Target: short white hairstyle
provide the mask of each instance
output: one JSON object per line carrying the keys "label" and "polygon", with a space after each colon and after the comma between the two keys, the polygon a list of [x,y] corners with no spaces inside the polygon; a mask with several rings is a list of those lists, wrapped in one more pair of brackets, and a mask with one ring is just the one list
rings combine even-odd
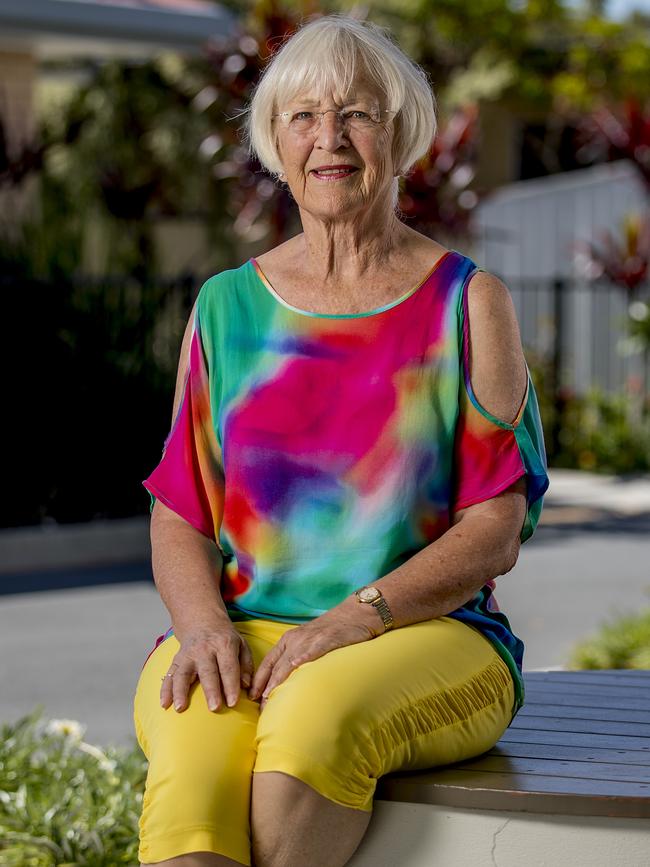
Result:
{"label": "short white hairstyle", "polygon": [[270,174],[278,178],[283,170],[278,151],[272,117],[288,101],[308,90],[314,90],[320,97],[332,88],[345,95],[351,92],[358,77],[362,75],[373,89],[384,98],[386,108],[395,111],[392,153],[396,176],[394,186],[394,204],[398,193],[398,175],[405,175],[429,151],[437,131],[436,100],[426,71],[408,57],[393,40],[387,30],[372,22],[363,22],[343,13],[334,13],[311,20],[304,24],[272,55],[255,87],[245,115],[243,131],[250,155],[255,157]]}

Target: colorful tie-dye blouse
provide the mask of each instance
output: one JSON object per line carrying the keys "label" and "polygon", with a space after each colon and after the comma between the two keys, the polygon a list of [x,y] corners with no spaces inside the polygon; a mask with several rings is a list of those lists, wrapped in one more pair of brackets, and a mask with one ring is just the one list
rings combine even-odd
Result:
{"label": "colorful tie-dye blouse", "polygon": [[[385,576],[449,529],[452,511],[489,499],[527,474],[527,512],[520,539],[525,542],[535,531],[548,482],[544,444],[537,399],[529,373],[525,400],[512,424],[498,419],[478,403],[469,378],[467,286],[478,266],[453,249],[444,255],[422,282],[391,303],[360,314],[322,314],[301,310],[284,301],[268,282],[255,259],[211,277],[201,288],[195,309],[183,396],[159,464],[143,485],[158,499],[218,545],[223,555],[220,592],[233,621],[258,617],[292,623],[307,622],[333,607],[359,587]],[[512,672],[516,693],[513,717],[523,702],[522,643],[497,605],[492,579],[468,603],[448,614],[477,628],[491,641]]]}

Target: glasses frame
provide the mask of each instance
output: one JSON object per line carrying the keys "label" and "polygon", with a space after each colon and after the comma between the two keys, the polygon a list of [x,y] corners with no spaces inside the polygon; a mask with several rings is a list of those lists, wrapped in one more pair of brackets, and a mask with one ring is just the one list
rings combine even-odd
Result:
{"label": "glasses frame", "polygon": [[[324,115],[333,111],[337,116],[340,124],[344,128],[348,127],[350,123],[350,119],[345,118],[344,115],[347,112],[362,111],[363,109],[330,109],[323,111],[314,111],[313,113],[318,120],[313,129],[302,133],[306,135],[310,135],[320,130],[322,126]],[[281,124],[285,130],[290,130],[290,122],[284,119],[296,112],[312,110],[310,109],[295,109],[295,110],[281,112],[271,115],[271,119],[281,118]],[[370,119],[371,123],[376,126],[380,126],[386,122],[381,116],[387,114],[389,115],[396,114],[397,110],[379,109],[378,110],[380,116],[378,120]]]}

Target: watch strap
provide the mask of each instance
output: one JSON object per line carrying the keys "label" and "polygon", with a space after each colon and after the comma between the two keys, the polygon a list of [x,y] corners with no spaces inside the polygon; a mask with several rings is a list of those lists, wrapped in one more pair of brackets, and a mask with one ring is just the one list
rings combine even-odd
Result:
{"label": "watch strap", "polygon": [[392,615],[384,597],[382,595],[371,603],[378,611],[384,623],[386,631],[387,630],[392,627],[393,621]]}

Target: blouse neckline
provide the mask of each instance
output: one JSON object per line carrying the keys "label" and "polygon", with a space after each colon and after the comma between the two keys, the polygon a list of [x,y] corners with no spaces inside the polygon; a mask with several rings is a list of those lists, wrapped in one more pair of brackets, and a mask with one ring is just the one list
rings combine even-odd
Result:
{"label": "blouse neckline", "polygon": [[274,299],[286,308],[298,314],[310,317],[319,318],[347,319],[358,318],[363,318],[383,313],[400,305],[409,299],[419,290],[424,288],[446,260],[457,251],[452,249],[447,251],[440,257],[421,281],[394,300],[382,306],[358,313],[321,313],[302,309],[291,304],[281,297],[274,288],[262,270],[257,260],[252,256],[249,260],[255,276]]}

